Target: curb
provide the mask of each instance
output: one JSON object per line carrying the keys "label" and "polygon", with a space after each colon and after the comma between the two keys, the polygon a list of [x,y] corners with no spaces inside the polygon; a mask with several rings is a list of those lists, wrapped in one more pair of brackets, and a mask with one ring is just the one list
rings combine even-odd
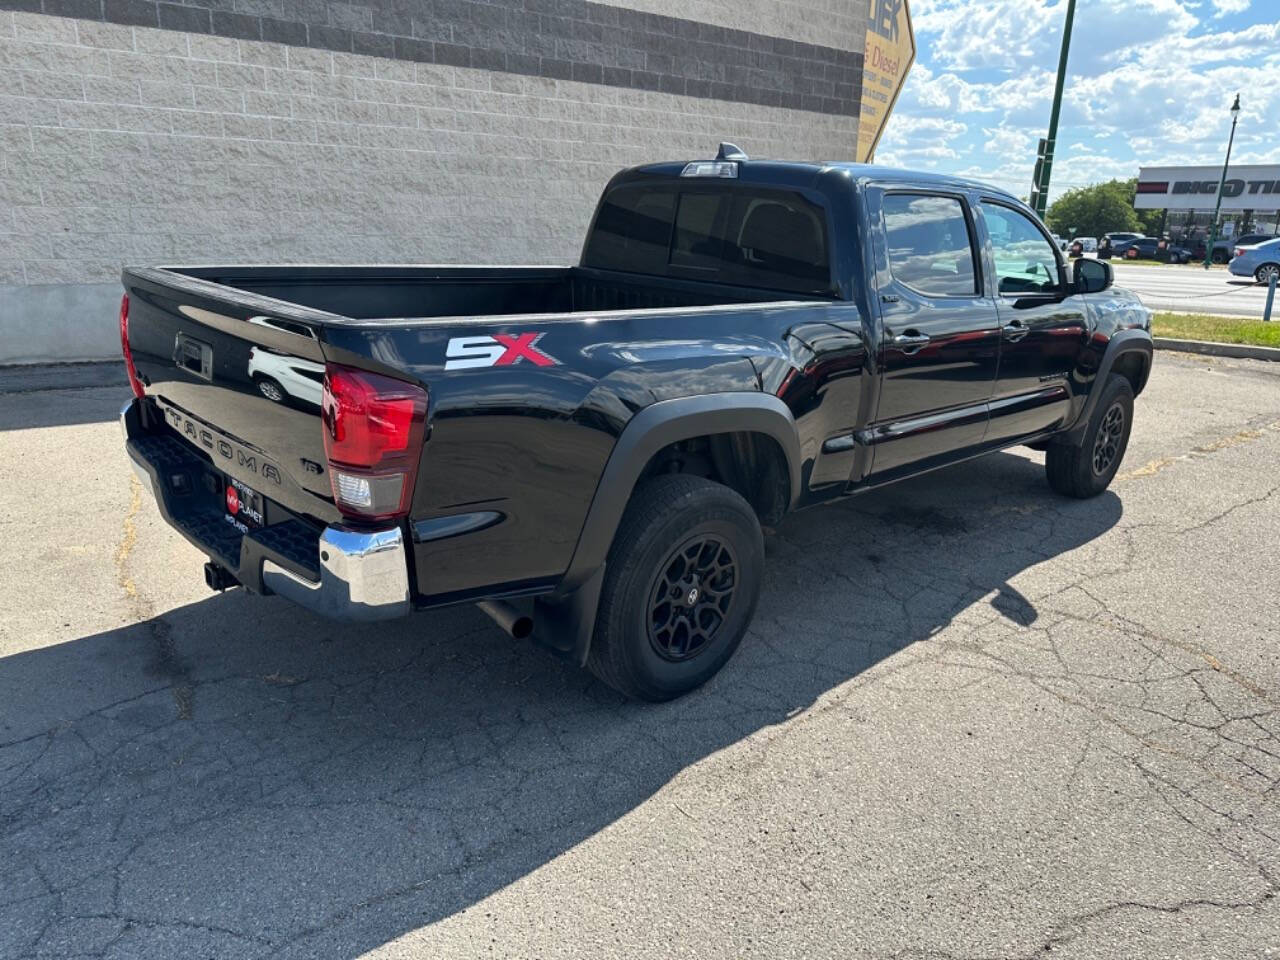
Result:
{"label": "curb", "polygon": [[1208,341],[1199,341],[1154,337],[1154,348],[1222,357],[1280,362],[1280,348],[1239,344],[1231,344]]}
{"label": "curb", "polygon": [[82,388],[128,386],[128,381],[122,360],[64,363],[26,364],[0,366],[0,394]]}

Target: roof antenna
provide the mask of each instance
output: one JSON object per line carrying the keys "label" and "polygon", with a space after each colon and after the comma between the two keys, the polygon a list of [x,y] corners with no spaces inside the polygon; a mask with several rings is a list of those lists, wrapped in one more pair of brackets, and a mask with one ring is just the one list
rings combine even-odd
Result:
{"label": "roof antenna", "polygon": [[729,160],[736,161],[745,161],[749,159],[743,150],[734,144],[727,142],[721,142],[715,159],[719,161]]}

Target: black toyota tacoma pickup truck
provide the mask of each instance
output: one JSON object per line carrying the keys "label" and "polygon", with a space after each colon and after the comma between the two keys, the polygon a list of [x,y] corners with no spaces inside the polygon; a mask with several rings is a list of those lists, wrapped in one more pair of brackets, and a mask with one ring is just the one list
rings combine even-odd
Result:
{"label": "black toyota tacoma pickup truck", "polygon": [[754,613],[763,575],[763,529],[787,513],[1020,443],[1045,449],[1049,487],[1073,498],[1100,494],[1117,471],[1152,360],[1150,314],[1133,295],[1114,289],[1109,265],[1090,259],[1068,266],[1041,222],[1020,201],[985,184],[873,166],[750,160],[727,144],[715,160],[650,164],[616,174],[598,204],[577,266],[207,266],[125,269],[120,333],[134,397],[121,413],[129,457],[166,520],[208,556],[208,585],[282,596],[329,617],[368,622],[453,603],[474,602],[515,637],[528,636],[584,665],[624,694],[658,701],[707,681],[733,653]]}

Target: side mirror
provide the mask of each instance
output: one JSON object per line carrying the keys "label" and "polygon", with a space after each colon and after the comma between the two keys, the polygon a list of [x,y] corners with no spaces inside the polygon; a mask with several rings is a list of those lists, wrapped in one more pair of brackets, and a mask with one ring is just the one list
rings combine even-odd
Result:
{"label": "side mirror", "polygon": [[1073,277],[1076,291],[1080,293],[1096,293],[1104,291],[1112,285],[1114,277],[1111,265],[1103,260],[1081,258],[1074,261],[1073,268]]}

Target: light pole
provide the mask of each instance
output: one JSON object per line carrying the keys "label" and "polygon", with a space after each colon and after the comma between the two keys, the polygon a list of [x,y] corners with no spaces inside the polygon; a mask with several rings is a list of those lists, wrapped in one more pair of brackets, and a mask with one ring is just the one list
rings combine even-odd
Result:
{"label": "light pole", "polygon": [[1030,204],[1041,219],[1045,216],[1052,166],[1056,149],[1056,137],[1069,52],[1076,0],[1068,0],[1064,30],[1047,137],[1042,141],[1033,175],[1033,184]]}
{"label": "light pole", "polygon": [[1239,94],[1237,94],[1230,110],[1232,117],[1232,123],[1228,146],[1218,190],[1213,220],[1211,226],[1210,237],[1206,249],[1204,267],[1207,271],[1211,264],[1214,246],[1216,242],[1218,231],[1218,221],[1233,141],[1239,114],[1241,110]]}

